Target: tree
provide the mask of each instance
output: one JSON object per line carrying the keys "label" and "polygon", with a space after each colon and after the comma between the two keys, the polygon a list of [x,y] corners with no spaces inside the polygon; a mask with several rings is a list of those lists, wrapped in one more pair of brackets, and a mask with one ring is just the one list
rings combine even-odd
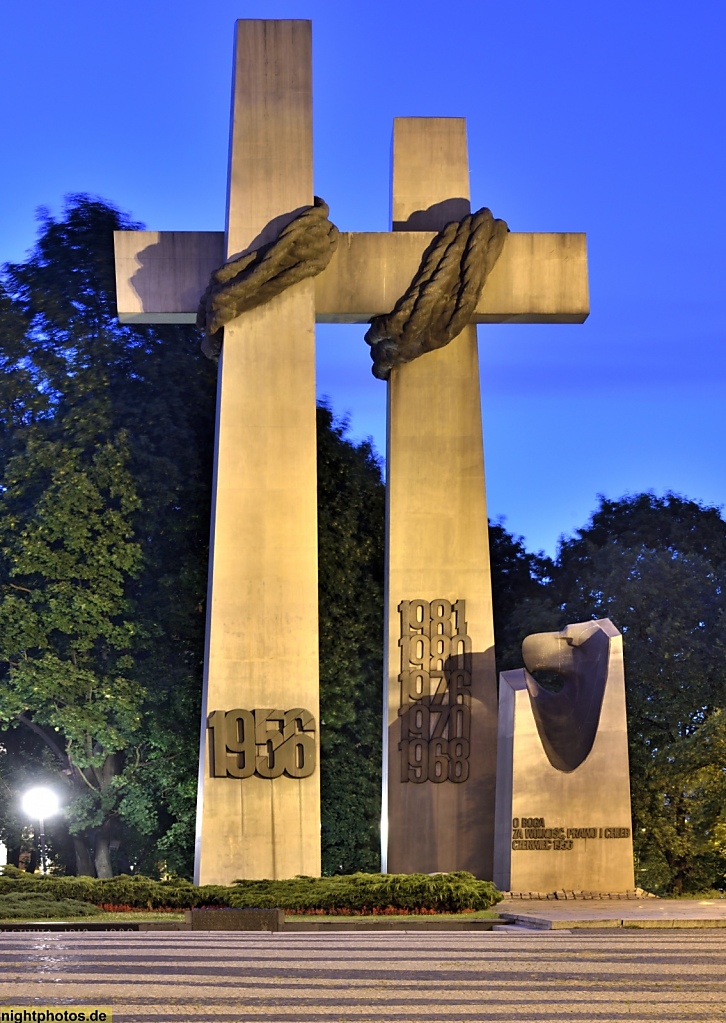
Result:
{"label": "tree", "polygon": [[508,532],[501,521],[489,524],[489,538],[496,659],[498,672],[521,666],[521,644],[525,636],[535,632],[555,629],[559,614],[552,589],[549,585],[554,567],[552,561],[541,552],[534,554],[526,550],[523,539]]}
{"label": "tree", "polygon": [[[135,630],[125,592],[124,579],[140,570],[140,548],[132,539],[130,518],[139,500],[126,467],[122,439],[118,446],[103,445],[87,460],[82,453],[49,441],[12,458],[4,476],[5,495],[0,520],[5,586],[0,605],[0,655],[7,666],[1,706],[4,720],[15,720],[40,736],[57,758],[57,767],[70,786],[75,830],[96,827],[95,856],[98,876],[110,876],[110,812],[115,806],[119,775],[118,754],[137,744],[144,692],[132,675]],[[32,514],[23,513],[30,494]]]}
{"label": "tree", "polygon": [[33,731],[52,753],[59,777],[71,790],[66,815],[76,838],[77,870],[111,872],[110,842],[121,843],[120,862],[152,862],[164,855],[164,838],[172,832],[189,870],[194,796],[188,746],[197,744],[197,713],[201,680],[215,369],[200,355],[197,331],[187,327],[121,327],[116,320],[112,231],[138,227],[111,205],[86,196],[71,196],[59,221],[43,212],[38,243],[26,262],[5,267],[0,298],[2,381],[8,411],[0,421],[0,444],[6,461],[0,489],[0,635],[3,682],[0,710],[2,721]]}
{"label": "tree", "polygon": [[345,873],[357,870],[379,870],[380,858],[381,739],[383,706],[382,667],[385,497],[380,465],[369,443],[355,445],[346,438],[346,421],[336,421],[330,408],[324,404],[318,408],[319,625],[320,646],[322,841],[323,872]]}
{"label": "tree", "polygon": [[617,502],[602,500],[589,525],[561,545],[554,576],[561,624],[608,616],[623,633],[626,678],[635,845],[641,881],[663,890],[686,891],[723,884],[726,861],[723,848],[723,831],[726,820],[722,763],[714,759],[714,752],[722,749],[723,714],[726,702],[724,587],[726,583],[726,525],[716,510],[670,493],[661,498],[642,493]]}
{"label": "tree", "polygon": [[718,508],[704,505],[671,492],[659,497],[650,491],[613,501],[600,495],[600,504],[585,527],[575,531],[574,537],[562,540],[557,559],[557,580],[560,591],[569,593],[575,584],[575,580],[586,576],[596,552],[614,542],[626,549],[648,548],[654,550],[670,550],[685,555],[700,555],[716,566],[726,565],[726,528]]}

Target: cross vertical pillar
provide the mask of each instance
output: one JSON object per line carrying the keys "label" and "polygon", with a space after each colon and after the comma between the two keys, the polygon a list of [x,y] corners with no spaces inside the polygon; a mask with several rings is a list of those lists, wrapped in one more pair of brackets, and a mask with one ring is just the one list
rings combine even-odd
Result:
{"label": "cross vertical pillar", "polygon": [[[490,574],[476,327],[471,324],[445,348],[393,369],[388,386],[387,493],[387,628],[384,658],[384,710],[387,722],[384,758],[383,868],[395,873],[469,870],[481,879],[492,877],[497,715]],[[458,118],[397,118],[394,127],[392,212],[393,230],[436,230],[469,212],[468,164],[465,121]]]}
{"label": "cross vertical pillar", "polygon": [[[229,883],[236,878],[276,878],[320,874],[319,767],[305,777],[274,776],[275,746],[282,733],[285,712],[304,708],[315,721],[315,747],[319,751],[315,374],[313,283],[307,280],[225,326],[219,376],[195,870],[196,883]],[[237,22],[231,128],[226,237],[227,258],[273,239],[299,208],[312,202],[311,22],[246,20]],[[208,724],[209,715],[239,710],[254,716],[232,719],[232,739],[246,748],[244,754],[224,753],[225,743]],[[228,776],[221,776],[215,761],[219,752],[231,766]],[[235,777],[256,763],[260,769],[250,776]]]}

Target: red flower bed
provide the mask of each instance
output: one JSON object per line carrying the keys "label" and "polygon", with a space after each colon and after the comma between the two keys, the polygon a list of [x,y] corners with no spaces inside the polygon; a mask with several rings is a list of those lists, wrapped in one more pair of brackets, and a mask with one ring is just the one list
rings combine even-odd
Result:
{"label": "red flower bed", "polygon": [[[329,909],[288,909],[284,911],[286,915],[331,915],[352,916],[375,915],[389,916],[420,915],[437,915],[439,911],[429,908],[404,909],[390,906],[384,908],[374,907],[370,910],[365,907],[359,910],[351,910],[347,908]],[[460,913],[475,913],[474,909],[464,909]]]}
{"label": "red flower bed", "polygon": [[142,907],[133,907],[129,905],[121,904],[103,903],[105,904],[97,904],[99,908],[108,912],[141,913],[146,913],[150,912],[157,913],[178,913],[183,911],[173,907],[156,907],[152,910]]}

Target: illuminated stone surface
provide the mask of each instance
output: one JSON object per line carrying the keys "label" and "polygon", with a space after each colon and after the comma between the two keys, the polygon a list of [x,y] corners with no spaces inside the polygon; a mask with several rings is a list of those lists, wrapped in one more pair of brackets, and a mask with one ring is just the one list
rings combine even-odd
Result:
{"label": "illuminated stone surface", "polygon": [[[586,237],[583,233],[528,233],[510,233],[499,260],[489,276],[472,321],[478,323],[581,323],[589,312]],[[199,298],[208,284],[211,273],[225,260],[223,232],[185,232],[117,231],[115,237],[119,320],[125,323],[164,322],[195,323]],[[377,232],[341,233],[336,251],[328,267],[314,280],[316,322],[368,323],[373,316],[388,312],[409,284],[435,231],[399,230],[392,233]]]}
{"label": "illuminated stone surface", "polygon": [[[215,472],[195,876],[200,883],[320,873],[319,771],[299,762],[303,748],[318,747],[318,700],[314,322],[361,322],[390,309],[408,284],[433,233],[469,209],[465,125],[457,118],[401,118],[395,122],[393,233],[343,234],[329,269],[227,325],[219,371]],[[432,748],[433,782],[401,782],[401,751],[392,748],[391,802],[389,870],[470,869],[479,876],[491,876],[494,796],[495,687],[476,335],[471,325],[447,347],[395,372],[389,385],[389,563],[386,679],[392,746],[399,745],[400,601],[440,599],[465,606],[468,681],[464,687],[450,660],[443,671],[465,709],[457,711],[457,744]],[[121,322],[191,322],[211,271],[225,259],[275,238],[297,209],[312,202],[310,22],[238,21],[226,232],[116,232],[118,310]],[[474,316],[476,322],[582,322],[588,314],[586,246],[582,234],[514,234],[509,236]]]}
{"label": "illuminated stone surface", "polygon": [[[212,534],[197,826],[196,877],[200,883],[228,883],[237,878],[285,877],[320,872],[319,772],[302,778],[228,777],[212,773],[206,719],[213,711],[304,708],[318,719],[316,469],[313,287],[306,283],[227,326],[219,373]],[[226,254],[232,255],[253,244],[275,216],[312,202],[310,23],[240,21],[236,33]],[[173,264],[183,267],[187,251],[172,247]]]}
{"label": "illuminated stone surface", "polygon": [[29,1010],[61,1005],[68,1010],[109,1006],[117,1023],[231,1023],[280,1023],[284,1021],[371,1023],[408,1020],[418,1023],[503,1023],[564,1020],[640,1023],[689,1023],[721,1020],[726,999],[726,931],[629,931],[590,934],[536,931],[513,934],[507,932],[295,934],[278,933],[66,934],[6,934],[0,936],[0,972],[4,1006],[13,1005]]}
{"label": "illuminated stone surface", "polygon": [[[476,327],[468,326],[450,345],[393,370],[388,385],[388,504],[386,682],[388,696],[387,767],[387,869],[392,872],[470,871],[479,877],[491,877],[492,866],[496,732],[496,686]],[[435,119],[396,119],[394,133],[393,226],[402,232],[410,221],[434,231],[468,212],[469,185],[465,121],[457,118]],[[417,658],[403,654],[401,639],[411,629],[402,622],[401,601],[464,601],[464,614],[449,613],[446,628],[466,636],[466,676],[458,689],[448,662],[455,651],[444,650],[443,664],[434,654],[423,664],[422,698],[406,697],[406,672],[411,679]],[[468,719],[456,731],[450,719],[458,699],[465,703]],[[465,777],[456,778],[457,757],[464,752]],[[455,730],[468,745],[464,751],[452,745]],[[421,713],[425,718],[424,732],[410,726]],[[417,756],[427,763],[417,768]],[[435,776],[445,767],[445,778]]]}
{"label": "illuminated stone surface", "polygon": [[525,660],[533,670],[557,671],[565,681],[562,691],[556,694],[544,692],[525,668],[500,674],[494,881],[501,890],[544,892],[579,890],[595,892],[623,892],[634,888],[632,833],[622,638],[609,619],[570,626],[564,631],[528,638],[522,646]]}

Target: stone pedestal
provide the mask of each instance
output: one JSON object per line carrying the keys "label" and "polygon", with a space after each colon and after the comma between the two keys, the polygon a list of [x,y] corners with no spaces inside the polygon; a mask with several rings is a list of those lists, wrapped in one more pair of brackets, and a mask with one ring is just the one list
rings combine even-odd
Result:
{"label": "stone pedestal", "polygon": [[542,692],[526,668],[500,674],[494,883],[502,890],[550,892],[563,889],[621,893],[634,888],[634,876],[622,638],[609,619],[569,627],[560,634],[564,655],[581,652],[589,643],[596,675],[601,670],[601,685],[593,674],[584,685],[575,685],[559,694],[545,694],[546,709],[542,712]]}
{"label": "stone pedestal", "polygon": [[[385,663],[386,715],[384,771],[383,870],[403,873],[466,870],[490,880],[492,868],[496,723],[496,684],[476,327],[468,326],[448,346],[392,370],[389,385],[387,488],[387,620]],[[396,119],[394,133],[393,230],[438,229],[470,210],[465,123],[458,118]]]}
{"label": "stone pedestal", "polygon": [[209,909],[194,909],[185,912],[185,922],[190,930],[220,931],[283,931],[285,915],[283,910],[275,909],[255,909],[211,908]]}
{"label": "stone pedestal", "polygon": [[[206,653],[198,799],[195,881],[200,884],[228,884],[238,878],[277,878],[320,874],[320,853],[318,628],[314,294],[312,282],[305,281],[225,326],[219,374]],[[270,240],[297,208],[312,202],[311,23],[252,21],[237,24],[228,208],[227,257]]]}

